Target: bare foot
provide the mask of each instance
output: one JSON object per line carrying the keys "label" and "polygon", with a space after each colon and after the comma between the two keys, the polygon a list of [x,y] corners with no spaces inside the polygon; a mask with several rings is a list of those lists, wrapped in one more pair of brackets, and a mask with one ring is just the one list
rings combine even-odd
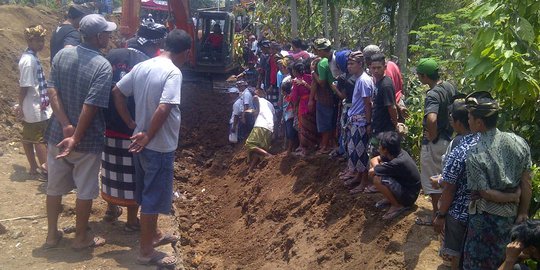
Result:
{"label": "bare foot", "polygon": [[80,242],[78,242],[74,241],[72,244],[72,248],[77,251],[86,249],[87,248],[92,248],[102,246],[106,244],[106,240],[104,238],[97,236],[87,236],[87,237],[84,241]]}

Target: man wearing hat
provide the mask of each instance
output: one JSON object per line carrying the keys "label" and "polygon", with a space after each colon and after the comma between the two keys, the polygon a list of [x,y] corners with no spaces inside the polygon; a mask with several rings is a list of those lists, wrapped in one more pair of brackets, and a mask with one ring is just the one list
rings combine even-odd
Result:
{"label": "man wearing hat", "polygon": [[[315,51],[315,54],[321,58],[317,66],[317,72],[313,72],[313,77],[318,86],[315,94],[316,106],[316,119],[318,132],[321,133],[321,148],[319,153],[329,153],[334,143],[334,134],[337,122],[337,100],[331,88],[331,85],[335,80],[330,63],[336,63],[334,54],[329,40],[325,38],[319,38],[314,41],[313,47]],[[310,100],[310,104],[314,102],[314,100]],[[336,64],[336,69],[338,69]]]}
{"label": "man wearing hat", "polygon": [[[104,217],[105,221],[115,221],[121,215],[122,209],[117,205],[127,207],[127,222],[125,226],[125,231],[138,231],[140,227],[137,217],[138,207],[134,197],[135,188],[133,158],[132,154],[127,151],[130,143],[130,138],[133,133],[133,127],[126,126],[116,109],[111,95],[109,102],[109,106],[104,115],[106,124],[105,141],[106,145],[102,159],[102,169],[101,180],[102,186],[101,195],[103,199],[109,203]],[[156,55],[167,33],[165,26],[151,22],[146,22],[140,25],[136,36],[127,42],[128,48],[112,49],[106,57],[112,66],[113,72],[112,82],[113,86],[137,64],[146,60]],[[127,103],[130,114],[133,118],[135,114],[135,101],[131,96]]]}
{"label": "man wearing hat", "polygon": [[[481,133],[477,144],[470,149],[466,161],[467,186],[475,196],[474,195],[469,206],[469,218],[463,253],[463,269],[497,269],[504,260],[505,248],[510,241],[510,231],[514,223],[520,223],[528,219],[528,213],[531,196],[531,158],[529,146],[524,139],[512,133],[502,132],[497,129],[498,114],[500,109],[498,104],[488,92],[476,92],[469,95],[465,100],[469,115],[469,124],[472,132]],[[521,193],[518,199],[505,195],[501,200],[500,193],[514,193],[520,189]]]}
{"label": "man wearing hat", "polygon": [[50,42],[50,60],[52,64],[54,56],[62,49],[67,47],[76,46],[81,44],[81,35],[78,30],[80,21],[83,17],[91,13],[91,10],[81,5],[73,4],[68,10],[66,20],[59,26],[53,31],[52,36]]}
{"label": "man wearing hat", "polygon": [[423,125],[424,133],[422,142],[420,166],[421,168],[421,180],[424,193],[431,196],[433,209],[432,216],[424,219],[418,218],[415,222],[420,225],[432,225],[432,221],[438,210],[438,201],[442,192],[442,189],[436,189],[432,187],[430,177],[440,175],[442,171],[442,156],[446,150],[453,134],[453,130],[449,122],[449,113],[448,108],[451,103],[451,99],[456,93],[454,86],[447,82],[443,82],[439,80],[439,66],[435,59],[429,58],[424,58],[419,61],[416,70],[417,75],[421,83],[428,85],[429,89],[426,94],[424,109],[424,116]]}
{"label": "man wearing hat", "polygon": [[93,14],[84,17],[80,23],[80,30],[83,35],[83,44],[62,50],[57,54],[52,63],[51,80],[49,87],[50,102],[54,113],[46,135],[46,140],[48,144],[48,162],[49,168],[47,192],[48,235],[45,245],[51,247],[57,245],[61,237],[57,229],[58,215],[61,211],[61,204],[62,196],[77,187],[76,214],[76,236],[72,243],[73,248],[77,249],[105,245],[104,238],[91,236],[87,231],[88,222],[93,200],[99,195],[98,176],[101,163],[101,155],[104,145],[103,134],[105,130],[105,123],[102,109],[108,108],[112,77],[112,69],[110,63],[101,54],[100,49],[107,48],[112,31],[116,30],[116,24],[105,20],[101,15]]}

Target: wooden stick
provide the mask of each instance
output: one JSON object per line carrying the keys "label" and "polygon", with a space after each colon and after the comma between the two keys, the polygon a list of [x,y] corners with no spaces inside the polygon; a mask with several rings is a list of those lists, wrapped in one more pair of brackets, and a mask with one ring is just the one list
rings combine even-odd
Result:
{"label": "wooden stick", "polygon": [[24,216],[11,218],[5,219],[0,220],[0,222],[9,221],[19,220],[26,219],[33,220],[37,219],[44,218],[47,216],[45,215],[35,215],[31,216]]}

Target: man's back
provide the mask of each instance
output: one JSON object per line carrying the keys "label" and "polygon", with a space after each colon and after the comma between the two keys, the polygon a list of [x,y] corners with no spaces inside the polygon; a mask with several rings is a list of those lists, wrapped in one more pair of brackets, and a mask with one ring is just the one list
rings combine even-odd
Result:
{"label": "man's back", "polygon": [[[51,75],[51,86],[57,90],[65,112],[70,122],[75,126],[78,122],[80,113],[84,104],[92,105],[102,108],[107,108],[111,89],[112,69],[109,63],[99,52],[84,45],[61,50],[53,60]],[[77,151],[88,152],[100,152],[103,144],[103,135],[105,128],[102,111],[98,110],[96,117],[94,117],[82,140],[76,149]],[[62,133],[62,128],[58,122],[53,120],[48,128],[47,137],[48,142],[52,144],[59,143],[64,137]]]}
{"label": "man's back", "polygon": [[70,45],[71,46],[76,46],[81,44],[81,36],[79,32],[70,24],[62,24],[55,29],[52,34],[50,42],[50,50],[51,64],[55,55],[62,49],[66,46]]}
{"label": "man's back", "polygon": [[259,104],[259,113],[256,119],[254,126],[257,127],[262,127],[267,129],[273,132],[274,124],[274,116],[275,112],[274,107],[271,102],[263,98],[259,97],[258,96]]}
{"label": "man's back", "polygon": [[[502,191],[508,191],[517,188],[521,181],[522,174],[531,167],[531,159],[529,146],[522,138],[512,133],[502,132],[495,128],[481,134],[480,138],[476,146],[470,149],[466,160],[467,172],[468,186],[471,191],[479,191],[491,189]],[[477,210],[487,211],[492,214],[503,216],[515,216],[517,213],[517,203],[496,203],[482,199],[478,199],[473,207]]]}
{"label": "man's back", "polygon": [[[152,117],[160,103],[167,104],[180,105],[182,74],[169,58],[161,57],[156,57],[136,65],[131,71],[119,81],[117,85],[125,96],[134,96],[136,109],[135,119],[137,126],[134,131],[134,134],[149,130]],[[163,125],[146,147],[151,150],[159,152],[169,152],[173,151],[177,148],[178,142],[181,117],[179,106],[173,106],[168,116]]]}

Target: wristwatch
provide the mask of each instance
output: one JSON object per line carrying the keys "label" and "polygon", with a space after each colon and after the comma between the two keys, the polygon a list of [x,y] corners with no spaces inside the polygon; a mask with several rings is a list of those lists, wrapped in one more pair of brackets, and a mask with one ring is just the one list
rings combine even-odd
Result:
{"label": "wristwatch", "polygon": [[447,214],[448,213],[442,213],[439,211],[436,212],[436,217],[441,218],[445,218]]}

